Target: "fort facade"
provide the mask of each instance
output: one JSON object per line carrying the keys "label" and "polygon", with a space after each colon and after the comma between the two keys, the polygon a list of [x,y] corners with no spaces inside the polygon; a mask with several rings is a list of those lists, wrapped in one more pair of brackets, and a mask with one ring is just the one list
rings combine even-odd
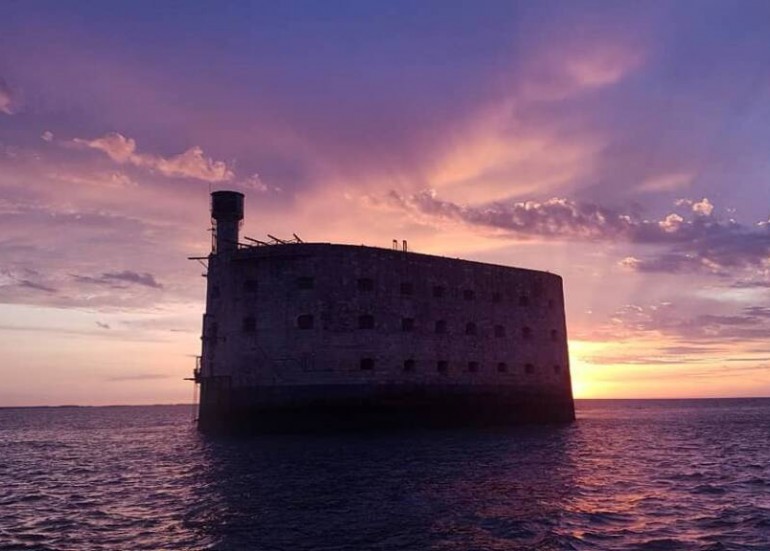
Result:
{"label": "fort facade", "polygon": [[195,378],[200,385],[199,426],[204,430],[239,428],[269,431],[404,425],[430,426],[507,424],[531,421],[570,421],[574,418],[562,281],[556,274],[382,248],[322,243],[239,243],[238,229],[243,215],[243,195],[223,190],[212,194],[212,216],[215,226],[214,245],[208,259],[206,311],[203,318],[202,351]]}

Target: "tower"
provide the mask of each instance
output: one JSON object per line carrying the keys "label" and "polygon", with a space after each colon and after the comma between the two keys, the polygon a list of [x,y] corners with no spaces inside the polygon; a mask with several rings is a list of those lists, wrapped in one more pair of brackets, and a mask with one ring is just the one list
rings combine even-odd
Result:
{"label": "tower", "polygon": [[216,254],[237,251],[240,226],[244,216],[244,196],[241,192],[229,191],[216,191],[211,194],[211,215],[213,227],[212,246],[212,252]]}

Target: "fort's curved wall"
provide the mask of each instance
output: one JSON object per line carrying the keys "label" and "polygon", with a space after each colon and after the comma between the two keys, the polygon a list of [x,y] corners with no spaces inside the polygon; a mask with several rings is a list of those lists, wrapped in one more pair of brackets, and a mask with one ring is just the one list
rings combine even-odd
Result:
{"label": "fort's curved wall", "polygon": [[260,412],[326,405],[342,416],[351,404],[386,410],[385,416],[414,414],[446,419],[448,409],[461,417],[489,409],[483,417],[499,418],[568,420],[574,418],[561,277],[555,274],[371,247],[312,243],[261,246],[210,256],[207,307],[204,319],[200,418],[202,427],[228,417],[241,420]]}

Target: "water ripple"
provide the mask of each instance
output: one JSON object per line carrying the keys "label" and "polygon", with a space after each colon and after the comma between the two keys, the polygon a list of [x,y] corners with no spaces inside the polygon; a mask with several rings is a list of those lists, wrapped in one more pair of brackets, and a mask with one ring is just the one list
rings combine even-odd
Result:
{"label": "water ripple", "polygon": [[0,550],[160,549],[359,550],[659,550],[770,550],[770,440],[766,431],[770,420],[770,400],[727,400],[721,401],[579,402],[579,421],[571,426],[482,431],[449,431],[323,436],[277,436],[235,440],[204,438],[192,429],[188,407],[0,409]]}

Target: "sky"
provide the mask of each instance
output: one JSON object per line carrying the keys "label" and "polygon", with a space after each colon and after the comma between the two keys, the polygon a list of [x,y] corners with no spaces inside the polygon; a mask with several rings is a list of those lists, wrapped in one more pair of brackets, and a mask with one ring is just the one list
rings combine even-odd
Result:
{"label": "sky", "polygon": [[209,253],[209,191],[229,188],[246,194],[245,236],[300,235],[303,239],[389,247],[393,239],[408,239],[410,250],[557,272],[564,277],[573,385],[577,398],[629,398],[770,396],[770,3],[762,0],[678,2],[508,1],[141,2],[5,1],[0,13],[0,405],[189,403],[194,392],[189,377],[197,354],[205,292],[204,268],[186,257]]}

